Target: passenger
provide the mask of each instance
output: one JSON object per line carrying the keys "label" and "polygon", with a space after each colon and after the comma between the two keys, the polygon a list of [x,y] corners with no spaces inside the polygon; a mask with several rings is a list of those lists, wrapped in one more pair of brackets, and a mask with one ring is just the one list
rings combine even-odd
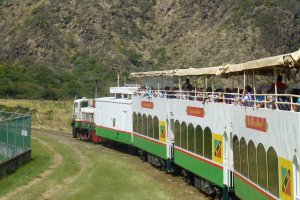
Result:
{"label": "passenger", "polygon": [[212,88],[210,87],[208,87],[205,92],[204,100],[203,103],[210,102],[212,102],[211,96],[212,94]]}
{"label": "passenger", "polygon": [[[300,105],[294,105],[293,109],[294,107],[294,111],[299,112],[300,112]],[[298,104],[300,104],[300,98],[298,98],[296,102]]]}
{"label": "passenger", "polygon": [[253,102],[248,102],[253,100],[253,91],[251,87],[252,86],[247,85],[244,90],[243,93],[243,95],[241,99],[240,100],[240,105],[249,106],[253,106]]}
{"label": "passenger", "polygon": [[231,100],[235,97],[231,94],[229,94],[233,92],[232,91],[230,88],[226,88],[225,91],[225,103],[228,104],[232,104],[233,100]]}
{"label": "passenger", "polygon": [[183,84],[182,86],[182,90],[187,91],[192,91],[193,89],[193,87],[191,83],[190,82],[189,78],[186,78],[186,80]]}
{"label": "passenger", "polygon": [[[278,75],[276,84],[277,88],[277,93],[280,94],[284,94],[285,92],[285,90],[289,87],[284,83],[282,81],[282,75]],[[278,108],[281,110],[288,110],[290,109],[288,105],[286,104],[278,104]],[[285,96],[278,96],[277,99],[278,102],[287,102]],[[275,86],[274,82],[271,86],[271,90],[274,94],[275,92]]]}
{"label": "passenger", "polygon": [[258,96],[256,96],[256,108],[264,108],[265,105],[263,101],[265,101],[265,97],[263,95],[259,95],[260,94],[262,94],[262,92],[259,88],[256,93],[257,94],[258,94]]}
{"label": "passenger", "polygon": [[275,98],[271,95],[272,91],[270,90],[266,93],[270,94],[266,96],[266,101],[268,101],[268,103],[266,105],[267,108],[270,109],[276,109]]}
{"label": "passenger", "polygon": [[197,89],[196,90],[197,93],[196,94],[196,100],[199,101],[203,101],[204,99],[203,88],[199,88]]}
{"label": "passenger", "polygon": [[[282,75],[278,75],[276,84],[277,88],[277,93],[280,94],[284,94],[285,90],[289,87],[284,83],[282,81]],[[275,92],[275,85],[274,82],[271,86],[271,91]]]}

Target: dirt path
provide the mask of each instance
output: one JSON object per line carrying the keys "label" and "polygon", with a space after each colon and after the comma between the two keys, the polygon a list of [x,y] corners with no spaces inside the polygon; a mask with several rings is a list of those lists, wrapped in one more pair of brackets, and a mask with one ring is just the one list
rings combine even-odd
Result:
{"label": "dirt path", "polygon": [[75,175],[66,177],[63,181],[62,183],[56,185],[55,187],[51,188],[43,193],[42,195],[42,199],[48,199],[53,196],[59,191],[65,187],[67,187],[72,183],[78,178],[81,176],[83,176],[86,171],[91,167],[91,161],[88,157],[84,156],[80,150],[79,151],[78,146],[77,144],[73,142],[74,143],[69,143],[71,147],[75,157],[76,157],[79,164],[79,170]]}
{"label": "dirt path", "polygon": [[40,176],[36,178],[27,184],[23,186],[19,187],[15,190],[11,192],[0,198],[0,200],[7,200],[12,198],[17,194],[21,193],[26,190],[40,183],[53,173],[53,172],[62,162],[62,156],[55,151],[54,148],[42,140],[36,137],[32,137],[32,139],[36,140],[53,153],[52,163],[47,170],[43,172]]}

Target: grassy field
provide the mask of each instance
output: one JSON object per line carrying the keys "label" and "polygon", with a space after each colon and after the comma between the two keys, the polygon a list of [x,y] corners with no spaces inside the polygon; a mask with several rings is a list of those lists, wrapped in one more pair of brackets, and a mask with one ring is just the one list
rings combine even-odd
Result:
{"label": "grassy field", "polygon": [[18,100],[4,99],[0,99],[0,105],[2,105],[17,109],[20,107],[27,108],[31,111],[32,117],[32,127],[35,128],[60,131],[65,132],[71,132],[71,128],[72,110],[73,100],[67,101],[59,101],[37,100]]}

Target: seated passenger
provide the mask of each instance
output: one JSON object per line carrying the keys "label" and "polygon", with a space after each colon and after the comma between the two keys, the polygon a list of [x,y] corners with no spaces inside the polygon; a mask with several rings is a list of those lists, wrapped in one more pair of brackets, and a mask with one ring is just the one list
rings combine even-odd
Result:
{"label": "seated passenger", "polygon": [[[294,110],[294,111],[299,112],[300,112],[300,105],[295,105],[293,106]],[[295,103],[300,104],[300,99],[299,97]]]}
{"label": "seated passenger", "polygon": [[243,93],[242,98],[240,100],[240,105],[249,106],[253,106],[253,102],[248,102],[253,100],[253,91],[251,87],[252,86],[247,85],[244,90]]}
{"label": "seated passenger", "polygon": [[[276,105],[275,102],[276,100],[274,99],[276,98],[271,95],[267,95],[266,97],[266,101],[268,101],[268,103],[266,105],[267,108],[270,109],[276,109]],[[269,89],[268,94],[270,94],[273,92],[270,90]]]}
{"label": "seated passenger", "polygon": [[265,97],[263,95],[259,95],[260,94],[262,94],[262,92],[259,88],[256,93],[257,94],[258,94],[258,96],[256,96],[256,108],[264,108],[265,105],[263,101],[265,101]]}
{"label": "seated passenger", "polygon": [[229,94],[233,92],[232,91],[230,88],[226,88],[225,91],[225,103],[228,104],[232,104],[233,100],[231,100],[235,97],[231,94]]}

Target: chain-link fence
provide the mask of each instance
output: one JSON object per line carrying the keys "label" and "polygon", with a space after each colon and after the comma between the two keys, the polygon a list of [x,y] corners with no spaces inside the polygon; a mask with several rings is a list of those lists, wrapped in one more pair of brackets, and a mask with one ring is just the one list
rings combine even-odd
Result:
{"label": "chain-link fence", "polygon": [[8,160],[25,152],[31,149],[31,116],[26,114],[3,112],[0,111],[0,164],[4,161]]}

